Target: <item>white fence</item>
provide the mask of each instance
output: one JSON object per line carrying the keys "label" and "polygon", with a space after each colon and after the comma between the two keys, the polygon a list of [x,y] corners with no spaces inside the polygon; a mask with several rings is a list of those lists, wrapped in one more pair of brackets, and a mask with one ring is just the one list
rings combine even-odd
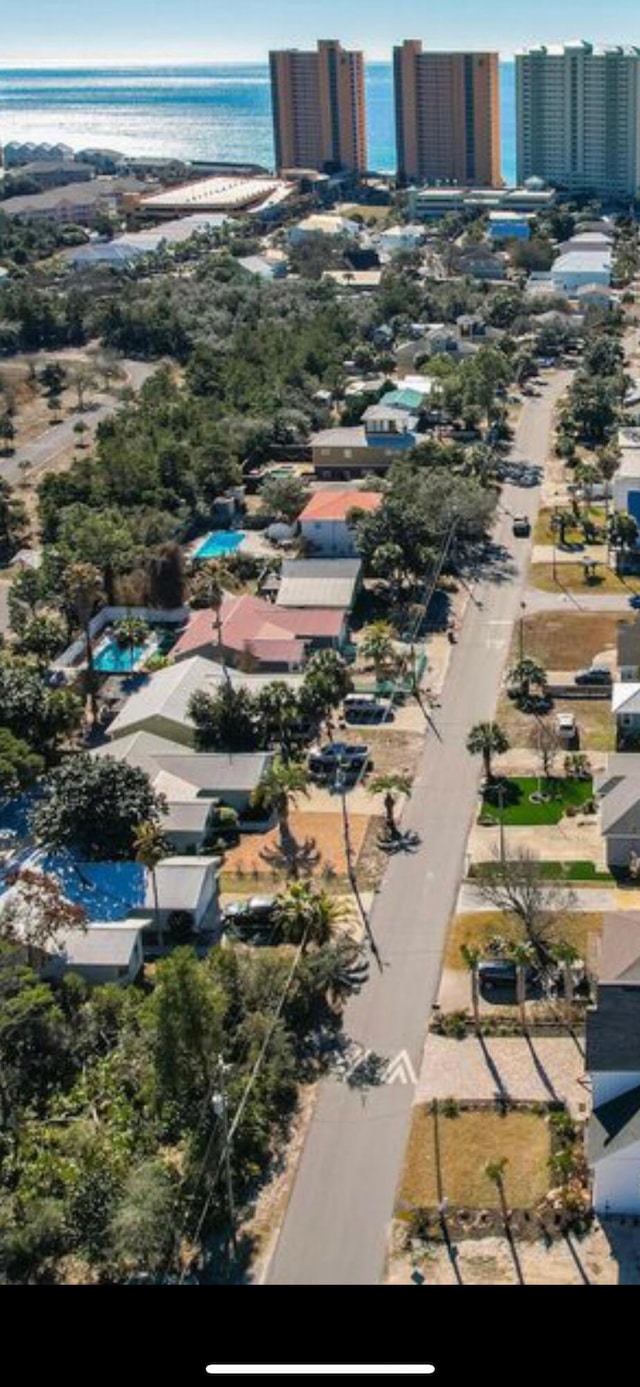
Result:
{"label": "white fence", "polygon": [[[90,622],[89,629],[92,640],[96,640],[108,626],[130,617],[140,618],[152,626],[167,624],[179,625],[186,621],[190,614],[190,609],[186,607],[168,610],[139,607],[104,607]],[[55,661],[50,668],[54,670],[62,670],[75,667],[85,659],[85,640],[83,636],[71,644]]]}

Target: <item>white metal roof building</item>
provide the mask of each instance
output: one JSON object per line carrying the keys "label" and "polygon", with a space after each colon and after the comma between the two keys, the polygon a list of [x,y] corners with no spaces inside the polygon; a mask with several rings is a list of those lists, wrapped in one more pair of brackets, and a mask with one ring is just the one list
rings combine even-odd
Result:
{"label": "white metal roof building", "polygon": [[362,564],[359,559],[311,559],[307,560],[287,560],[282,564],[281,582],[276,605],[293,608],[327,608],[351,610],[361,582]]}

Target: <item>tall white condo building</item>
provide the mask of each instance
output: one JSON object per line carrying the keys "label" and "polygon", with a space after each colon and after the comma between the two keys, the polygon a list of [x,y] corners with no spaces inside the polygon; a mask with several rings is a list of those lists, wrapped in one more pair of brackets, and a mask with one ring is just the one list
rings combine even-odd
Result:
{"label": "tall white condo building", "polygon": [[517,174],[520,185],[533,175],[573,192],[591,191],[602,198],[624,199],[634,197],[640,188],[640,48],[626,46],[598,48],[583,40],[556,46],[542,46],[521,50],[516,56],[517,129]]}

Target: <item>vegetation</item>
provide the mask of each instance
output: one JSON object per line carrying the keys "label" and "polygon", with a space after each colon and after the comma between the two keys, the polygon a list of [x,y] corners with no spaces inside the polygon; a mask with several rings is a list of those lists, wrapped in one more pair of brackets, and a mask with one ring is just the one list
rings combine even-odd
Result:
{"label": "vegetation", "polygon": [[36,841],[50,849],[75,851],[82,860],[114,861],[131,859],[140,824],[159,824],[164,808],[163,800],[155,794],[144,771],[108,756],[95,758],[85,753],[77,753],[49,774],[43,783],[43,797],[33,812],[33,830]]}

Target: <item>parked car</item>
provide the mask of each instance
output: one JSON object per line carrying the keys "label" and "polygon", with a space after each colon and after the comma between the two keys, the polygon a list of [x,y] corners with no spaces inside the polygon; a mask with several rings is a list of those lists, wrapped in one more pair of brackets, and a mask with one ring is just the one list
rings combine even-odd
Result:
{"label": "parked car", "polygon": [[224,925],[240,923],[241,924],[256,926],[271,924],[278,899],[274,896],[254,896],[249,898],[233,902],[223,909],[221,917]]}
{"label": "parked car", "polygon": [[332,772],[339,766],[351,773],[359,772],[366,767],[369,756],[369,747],[365,745],[352,744],[341,742],[333,742],[321,747],[315,747],[310,750],[308,758],[309,769],[314,773]]}
{"label": "parked car", "polygon": [[528,538],[531,533],[531,523],[527,516],[519,516],[513,517],[512,530],[514,537],[523,538]]}
{"label": "parked car", "polygon": [[[490,989],[503,987],[515,990],[517,982],[517,967],[515,963],[505,959],[482,960],[478,966],[478,980],[481,988]],[[534,981],[537,976],[537,970],[531,966],[527,966],[526,971],[527,984]]]}
{"label": "parked car", "polygon": [[379,699],[376,695],[354,694],[348,694],[344,701],[344,714],[346,723],[379,722],[388,717],[391,711],[391,705],[389,700]]}
{"label": "parked car", "polygon": [[610,685],[612,682],[612,675],[610,669],[605,666],[593,666],[577,672],[575,676],[575,684],[580,686],[589,685]]}
{"label": "parked car", "polygon": [[563,740],[573,740],[577,734],[577,725],[575,716],[573,714],[564,712],[556,715],[555,723],[556,731]]}

